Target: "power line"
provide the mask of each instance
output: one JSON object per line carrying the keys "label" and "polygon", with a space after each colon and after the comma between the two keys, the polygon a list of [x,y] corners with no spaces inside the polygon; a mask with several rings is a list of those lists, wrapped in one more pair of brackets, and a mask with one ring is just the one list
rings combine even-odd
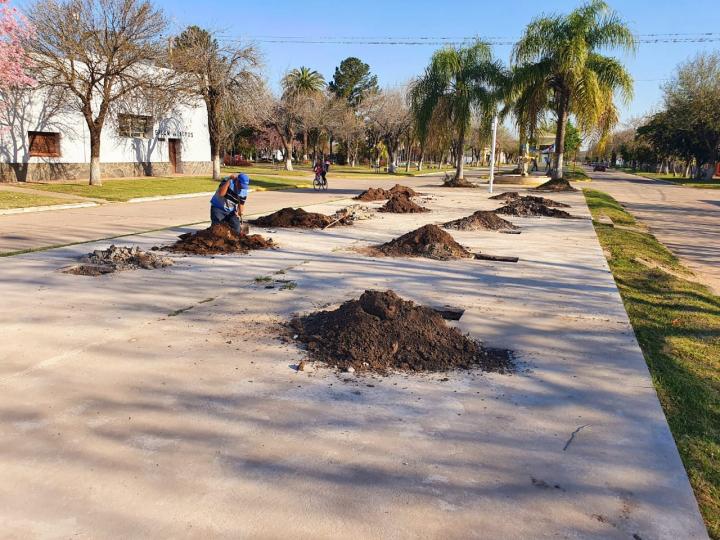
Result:
{"label": "power line", "polygon": [[[286,44],[348,45],[401,46],[421,46],[462,45],[480,39],[492,45],[504,46],[516,43],[519,38],[506,37],[468,36],[338,36],[311,36],[253,35],[249,35],[243,39],[220,35],[221,39],[232,42],[251,41],[259,43]],[[675,43],[703,43],[720,42],[720,32],[699,32],[697,33],[665,33],[635,34],[636,42],[640,44]]]}

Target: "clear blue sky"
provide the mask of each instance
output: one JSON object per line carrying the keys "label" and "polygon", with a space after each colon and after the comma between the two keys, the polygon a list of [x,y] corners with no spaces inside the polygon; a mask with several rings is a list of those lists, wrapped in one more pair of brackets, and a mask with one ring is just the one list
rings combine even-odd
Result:
{"label": "clear blue sky", "polygon": [[[428,36],[517,38],[530,20],[544,12],[567,12],[581,2],[555,1],[496,0],[492,2],[472,0],[371,0],[326,2],[315,0],[296,1],[268,0],[253,1],[211,0],[155,0],[166,10],[176,32],[189,24],[197,24],[243,40],[258,37],[257,45],[263,53],[266,77],[274,89],[285,71],[303,65],[316,69],[329,80],[340,61],[349,56],[356,56],[369,63],[381,86],[401,85],[423,70],[436,46],[430,45],[399,46],[356,44],[304,44],[268,43],[259,41],[260,36],[347,37],[411,37]],[[618,11],[636,34],[655,34],[715,32],[714,38],[720,38],[720,2],[716,0],[675,1],[665,0],[610,1],[610,5]],[[621,112],[623,119],[644,114],[660,104],[662,80],[671,76],[676,65],[700,51],[720,50],[720,40],[708,43],[671,43],[641,44],[635,56],[624,59],[636,81],[635,100]],[[511,49],[510,45],[499,45],[494,47],[497,56],[507,63]]]}

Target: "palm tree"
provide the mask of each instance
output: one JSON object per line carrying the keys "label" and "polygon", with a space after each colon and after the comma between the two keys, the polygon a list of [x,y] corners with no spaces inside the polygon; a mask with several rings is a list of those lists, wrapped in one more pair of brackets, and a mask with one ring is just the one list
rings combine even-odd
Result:
{"label": "palm tree", "polygon": [[512,77],[509,93],[506,99],[506,112],[511,112],[514,117],[519,137],[520,163],[519,165],[521,176],[528,176],[529,142],[536,138],[537,127],[546,113],[550,105],[550,94],[543,79],[534,80],[526,74],[528,67],[532,70],[532,65],[527,66],[517,66],[513,68]]}
{"label": "palm tree", "polygon": [[293,102],[303,134],[303,160],[308,160],[308,133],[312,125],[316,123],[314,119],[319,108],[318,101],[327,85],[321,73],[304,66],[289,71],[282,79],[281,83],[283,90],[282,101]]}
{"label": "palm tree", "polygon": [[618,117],[614,102],[614,95],[616,91],[627,101],[632,98],[633,84],[631,76],[618,60],[598,53],[600,49],[615,48],[630,52],[635,50],[635,39],[627,26],[616,13],[602,0],[592,0],[567,15],[556,15],[540,17],[529,24],[522,38],[514,47],[512,61],[522,69],[523,81],[519,87],[542,85],[548,90],[552,108],[557,118],[557,124],[552,181],[560,181],[563,176],[564,143],[567,123],[570,115],[574,115],[580,127],[585,133],[596,130],[604,137]]}
{"label": "palm tree", "polygon": [[426,131],[433,120],[433,113],[440,108],[444,110],[453,129],[456,143],[456,174],[452,185],[466,184],[464,177],[464,148],[467,131],[474,113],[487,114],[489,110],[494,110],[506,82],[507,76],[501,64],[493,60],[490,45],[477,40],[472,46],[461,48],[447,47],[435,52],[424,75],[412,85],[410,93],[411,106],[418,126],[418,132],[421,139],[425,137]]}
{"label": "palm tree", "polygon": [[281,82],[283,90],[283,97],[294,97],[311,95],[322,92],[326,85],[325,81],[322,75],[317,71],[304,66],[289,71],[284,77]]}

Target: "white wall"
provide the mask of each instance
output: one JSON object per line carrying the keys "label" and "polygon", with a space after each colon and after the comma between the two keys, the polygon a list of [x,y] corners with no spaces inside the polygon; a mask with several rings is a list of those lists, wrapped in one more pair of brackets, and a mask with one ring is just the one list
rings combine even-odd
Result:
{"label": "white wall", "polygon": [[[62,100],[55,99],[50,90],[28,90],[21,92],[0,92],[0,163],[90,163],[89,135],[85,121],[81,113],[61,104]],[[195,161],[210,162],[210,151],[205,104],[199,100],[196,105],[191,107],[181,105],[163,118],[155,120],[152,138],[136,138],[120,137],[117,133],[117,115],[109,114],[104,127],[101,139],[101,163],[169,162],[167,138],[179,138],[182,142],[181,160],[185,162]],[[60,132],[61,157],[29,157],[28,131]],[[168,131],[170,136],[162,137]]]}

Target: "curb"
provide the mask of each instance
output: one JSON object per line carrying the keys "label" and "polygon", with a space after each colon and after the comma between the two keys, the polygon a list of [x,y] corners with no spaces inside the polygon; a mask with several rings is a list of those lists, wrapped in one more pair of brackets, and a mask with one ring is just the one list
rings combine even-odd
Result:
{"label": "curb", "polygon": [[198,192],[183,194],[171,195],[159,196],[141,197],[128,199],[126,202],[129,203],[137,203],[164,200],[183,199],[187,198],[202,197],[211,196],[216,192],[214,191],[210,192]]}
{"label": "curb", "polygon": [[85,203],[64,204],[40,206],[0,210],[0,215],[8,215],[28,213],[48,211],[90,207],[99,206],[99,204],[94,202],[89,202]]}

